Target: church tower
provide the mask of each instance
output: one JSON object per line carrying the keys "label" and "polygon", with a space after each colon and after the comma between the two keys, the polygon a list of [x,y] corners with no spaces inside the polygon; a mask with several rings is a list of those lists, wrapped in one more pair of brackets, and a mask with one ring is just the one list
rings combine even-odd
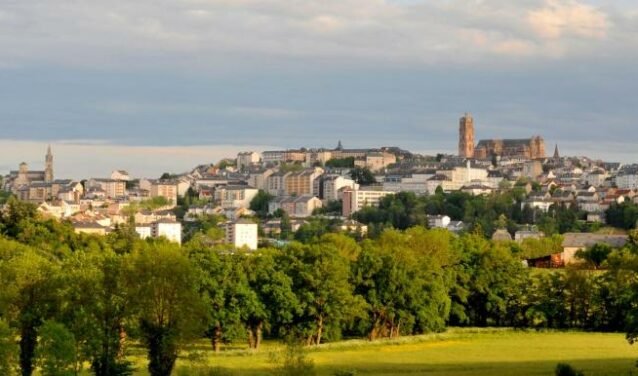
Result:
{"label": "church tower", "polygon": [[45,159],[45,182],[52,182],[53,180],[53,156],[51,151],[51,147],[49,146],[47,150],[47,153]]}
{"label": "church tower", "polygon": [[473,119],[469,113],[465,113],[465,115],[460,118],[459,127],[459,156],[465,158],[474,158],[474,134]]}

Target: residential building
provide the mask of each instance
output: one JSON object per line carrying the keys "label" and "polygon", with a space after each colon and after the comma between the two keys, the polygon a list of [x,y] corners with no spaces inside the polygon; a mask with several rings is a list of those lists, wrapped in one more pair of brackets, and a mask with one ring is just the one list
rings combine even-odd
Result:
{"label": "residential building", "polygon": [[250,203],[258,193],[258,189],[247,186],[227,186],[225,187],[218,187],[215,191],[215,199],[220,204],[223,209],[236,208],[250,208]]}
{"label": "residential building", "polygon": [[181,244],[182,236],[182,227],[181,223],[174,220],[168,219],[162,219],[164,220],[159,220],[151,224],[151,232],[153,237],[164,237],[170,241],[175,242]]}
{"label": "residential building", "polygon": [[225,235],[227,243],[231,244],[237,248],[241,248],[246,247],[251,250],[256,250],[258,247],[258,225],[255,223],[247,219],[241,218],[233,222],[228,222],[225,227],[226,231]]}
{"label": "residential building", "polygon": [[167,200],[174,205],[177,203],[177,183],[173,180],[164,180],[160,179],[151,182],[150,195],[151,198],[158,197],[163,197]]}
{"label": "residential building", "polygon": [[345,187],[342,192],[343,201],[342,208],[342,214],[344,217],[348,217],[352,214],[360,210],[366,206],[378,206],[380,200],[387,195],[394,194],[394,192],[384,191],[380,189],[382,187],[361,187],[358,189],[353,189]]}
{"label": "residential building", "polygon": [[573,263],[578,262],[575,256],[577,251],[585,249],[599,243],[606,244],[614,248],[618,248],[622,247],[627,243],[628,239],[627,235],[612,235],[588,233],[567,233],[563,235],[563,241],[562,245],[563,249],[561,256],[562,263],[566,265]]}
{"label": "residential building", "polygon": [[321,180],[322,187],[321,192],[321,196],[324,202],[339,200],[341,199],[341,192],[342,188],[347,187],[354,189],[358,189],[359,185],[352,179],[346,176],[338,175],[331,175],[327,176],[324,176]]}
{"label": "residential building", "polygon": [[126,183],[125,181],[110,179],[93,178],[88,181],[87,186],[90,188],[99,188],[104,191],[107,198],[113,199],[122,197],[126,196]]}
{"label": "residential building", "polygon": [[322,175],[324,171],[323,168],[315,167],[296,172],[292,172],[285,177],[285,191],[286,195],[315,195],[314,185],[315,179]]}
{"label": "residential building", "polygon": [[260,159],[260,155],[255,152],[250,151],[246,152],[241,152],[237,154],[236,162],[237,170],[241,172],[246,171],[254,164],[259,163]]}

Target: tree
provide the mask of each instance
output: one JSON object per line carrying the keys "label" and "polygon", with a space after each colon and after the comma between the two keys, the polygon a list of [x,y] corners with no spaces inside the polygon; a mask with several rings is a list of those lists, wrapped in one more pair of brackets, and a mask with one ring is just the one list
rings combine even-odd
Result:
{"label": "tree", "polygon": [[367,168],[363,167],[356,167],[351,170],[350,175],[355,182],[362,185],[368,185],[375,184],[376,180],[372,172]]}
{"label": "tree", "polygon": [[613,250],[612,247],[607,244],[603,243],[597,243],[592,246],[584,250],[580,250],[576,252],[575,256],[585,261],[595,269],[599,269],[602,263],[606,260]]}
{"label": "tree", "polygon": [[260,345],[263,331],[267,330],[277,335],[285,333],[285,328],[291,324],[295,315],[299,313],[299,302],[293,291],[293,281],[276,262],[275,257],[280,251],[272,249],[263,249],[257,254],[244,258],[249,285],[256,295],[256,306],[243,318],[248,331],[249,348],[258,349]]}
{"label": "tree", "polygon": [[123,338],[125,338],[124,323],[131,313],[131,303],[126,289],[124,275],[126,268],[123,263],[124,257],[108,249],[95,252],[78,252],[64,262],[63,301],[60,318],[74,334],[77,345],[76,356],[79,361],[89,360],[95,376],[106,376],[127,375],[131,373],[131,364],[123,359],[124,347]]}
{"label": "tree", "polygon": [[25,248],[20,252],[4,262],[0,263],[0,287],[0,305],[10,318],[17,322],[20,336],[20,367],[22,376],[29,376],[33,373],[36,348],[39,328],[44,321],[54,316],[59,303],[57,298],[59,265],[48,258],[29,248]]}
{"label": "tree", "polygon": [[40,339],[37,354],[38,363],[44,376],[70,376],[75,374],[76,352],[75,350],[76,346],[74,335],[63,325],[53,321],[45,321],[40,330]]}
{"label": "tree", "polygon": [[177,245],[164,241],[159,241],[150,244],[147,248],[133,254],[130,257],[126,274],[128,290],[135,309],[135,313],[138,320],[141,339],[147,349],[149,361],[148,369],[151,376],[170,376],[176,360],[179,347],[184,339],[192,337],[199,330],[203,316],[201,310],[201,302],[198,295],[196,273],[189,260]]}
{"label": "tree", "polygon": [[10,376],[12,376],[16,374],[19,350],[17,345],[15,342],[15,335],[13,331],[5,321],[0,319],[0,374]]}
{"label": "tree", "polygon": [[353,288],[349,282],[349,264],[347,260],[339,255],[339,251],[333,246],[325,244],[315,244],[305,245],[294,243],[284,249],[278,258],[278,263],[284,266],[286,274],[293,280],[293,289],[299,301],[301,313],[294,318],[295,325],[292,329],[294,335],[305,339],[307,345],[319,345],[327,328],[339,329],[341,323],[351,318],[358,301],[352,296]]}
{"label": "tree", "polygon": [[250,210],[256,212],[257,216],[261,218],[265,218],[269,212],[269,203],[275,197],[260,189],[256,196],[251,200],[250,205]]}
{"label": "tree", "polygon": [[338,159],[334,159],[334,158],[327,161],[326,160],[325,166],[331,168],[353,168],[354,166],[354,157],[345,157],[347,158]]}

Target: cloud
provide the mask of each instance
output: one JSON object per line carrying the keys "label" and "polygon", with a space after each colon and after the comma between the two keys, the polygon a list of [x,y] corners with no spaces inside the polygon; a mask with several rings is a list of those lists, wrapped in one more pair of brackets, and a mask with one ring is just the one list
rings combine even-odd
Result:
{"label": "cloud", "polygon": [[[603,49],[617,48],[614,44],[602,43],[603,39],[617,39],[632,33],[631,18],[636,8],[622,9],[596,7],[572,0],[494,0],[490,1],[434,0],[423,2],[397,2],[378,0],[312,0],[302,1],[280,0],[184,0],[158,3],[152,0],[72,1],[4,1],[0,6],[0,65],[45,63],[89,67],[135,67],[139,68],[186,67],[214,70],[222,66],[248,64],[270,59],[301,59],[328,62],[356,61],[360,63],[397,62],[415,64],[468,63],[498,61],[501,56],[523,56],[544,59],[558,56],[546,48],[547,39],[553,41],[553,49],[561,52],[560,57],[568,57],[573,53],[596,53]],[[587,38],[601,41],[597,43],[572,45],[563,38]]]}
{"label": "cloud", "polygon": [[582,4],[572,0],[547,0],[543,8],[528,12],[528,20],[534,30],[541,38],[554,40],[563,37],[575,37],[600,39],[606,36],[610,26],[607,15],[598,9],[590,5]]}

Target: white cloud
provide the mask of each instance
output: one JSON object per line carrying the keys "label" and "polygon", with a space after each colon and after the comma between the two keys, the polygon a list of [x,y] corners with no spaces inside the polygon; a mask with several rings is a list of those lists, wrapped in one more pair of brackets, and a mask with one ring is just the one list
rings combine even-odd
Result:
{"label": "white cloud", "polygon": [[[598,54],[601,49],[632,50],[626,43],[638,44],[625,36],[636,31],[630,29],[632,9],[616,10],[592,6],[572,0],[495,0],[491,1],[439,0],[401,3],[379,0],[185,0],[159,3],[151,0],[74,1],[56,0],[2,2],[0,7],[0,64],[38,64],[47,63],[87,66],[120,66],[195,65],[215,70],[220,64],[257,63],[260,58],[287,58],[369,61],[397,61],[411,63],[501,62],[501,56],[518,56],[544,58],[577,54]],[[572,43],[572,38],[588,38],[590,43]],[[623,39],[623,47],[607,42]]]}
{"label": "white cloud", "polygon": [[538,35],[542,38],[549,39],[558,39],[564,36],[568,36],[600,39],[605,37],[609,28],[609,23],[606,14],[592,6],[579,3],[573,0],[546,0],[546,4],[543,8],[534,10],[529,12],[528,17],[529,22]]}

